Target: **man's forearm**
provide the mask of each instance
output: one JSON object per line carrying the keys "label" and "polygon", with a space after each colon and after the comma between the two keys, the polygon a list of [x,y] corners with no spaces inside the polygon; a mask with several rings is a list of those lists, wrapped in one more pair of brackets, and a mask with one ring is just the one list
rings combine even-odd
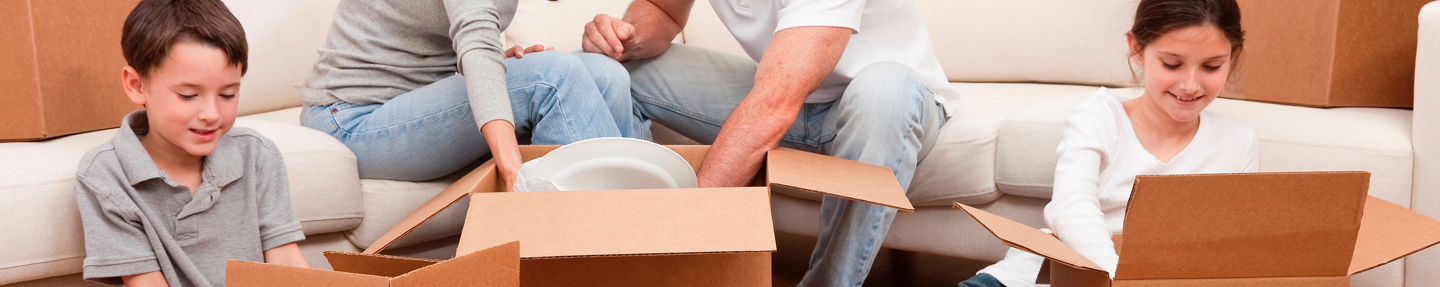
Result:
{"label": "man's forearm", "polygon": [[658,56],[668,49],[672,41],[682,30],[687,21],[694,0],[637,0],[632,2],[622,20],[634,26],[636,32],[635,39],[632,45],[627,47],[621,61],[625,61],[650,58]]}
{"label": "man's forearm", "polygon": [[700,187],[718,187],[741,186],[747,183],[760,168],[766,152],[776,147],[786,131],[793,123],[809,93],[813,92],[831,72],[843,53],[852,30],[838,27],[797,27],[783,30],[776,33],[757,70],[755,84],[750,93],[732,112],[722,127],[699,172]]}

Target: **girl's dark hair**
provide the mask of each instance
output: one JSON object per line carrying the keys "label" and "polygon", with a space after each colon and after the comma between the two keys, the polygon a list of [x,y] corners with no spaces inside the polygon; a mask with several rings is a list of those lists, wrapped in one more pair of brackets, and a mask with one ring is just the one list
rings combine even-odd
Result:
{"label": "girl's dark hair", "polygon": [[125,21],[122,31],[121,48],[128,65],[134,68],[141,77],[147,77],[151,69],[157,67],[168,55],[173,45],[181,41],[209,46],[220,49],[226,54],[229,64],[239,66],[243,75],[248,67],[248,46],[242,26],[220,0],[143,0],[133,9]]}
{"label": "girl's dark hair", "polygon": [[1177,29],[1197,26],[1212,25],[1222,32],[1231,45],[1231,58],[1232,62],[1236,61],[1243,49],[1245,31],[1242,29],[1240,8],[1235,0],[1142,0],[1139,4],[1133,26],[1129,32],[1138,43],[1141,50],[1164,34]]}

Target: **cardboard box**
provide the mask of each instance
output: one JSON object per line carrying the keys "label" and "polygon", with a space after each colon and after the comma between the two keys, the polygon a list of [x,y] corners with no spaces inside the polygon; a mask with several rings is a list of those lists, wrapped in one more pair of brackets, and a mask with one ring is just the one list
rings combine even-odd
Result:
{"label": "cardboard box", "polygon": [[519,286],[519,242],[511,242],[468,253],[447,261],[380,255],[339,252],[326,252],[325,256],[335,270],[331,271],[300,268],[236,260],[227,260],[226,273],[226,286],[242,287],[327,286],[356,286],[360,287],[375,286]]}
{"label": "cardboard box", "polygon": [[1350,276],[1395,260],[1440,242],[1440,222],[1397,205],[1366,195],[1370,173],[1364,172],[1312,172],[1142,176],[1137,176],[1124,223],[1123,245],[1116,244],[1119,261],[1113,281],[1100,267],[1049,234],[959,203],[954,206],[967,212],[1007,245],[1046,257],[1051,261],[1051,284],[1056,287],[1085,286],[1349,286]]}
{"label": "cardboard box", "polygon": [[142,108],[129,102],[120,84],[120,70],[127,65],[121,53],[120,40],[124,20],[139,0],[20,0],[0,2],[0,34],[6,35],[0,43],[0,103],[0,142],[49,138],[77,133],[118,127],[124,114]]}
{"label": "cardboard box", "polygon": [[[770,254],[776,249],[768,193],[774,189],[802,190],[860,200],[913,212],[913,208],[888,168],[787,149],[769,151],[763,171],[750,187],[648,190],[570,191],[512,193],[494,192],[503,189],[493,162],[480,166],[416,210],[364,252],[368,254],[378,253],[435,214],[467,195],[472,197],[457,252],[461,253],[502,242],[521,240],[521,284],[528,287],[541,286],[771,286]],[[669,146],[698,169],[709,146]],[[558,146],[521,146],[522,159],[529,161],[553,150]]]}
{"label": "cardboard box", "polygon": [[1242,25],[1246,33],[1246,47],[1236,75],[1240,78],[1234,93],[1227,93],[1227,97],[1256,101],[1318,107],[1413,107],[1413,88],[1419,11],[1429,0],[1239,0],[1242,16]]}

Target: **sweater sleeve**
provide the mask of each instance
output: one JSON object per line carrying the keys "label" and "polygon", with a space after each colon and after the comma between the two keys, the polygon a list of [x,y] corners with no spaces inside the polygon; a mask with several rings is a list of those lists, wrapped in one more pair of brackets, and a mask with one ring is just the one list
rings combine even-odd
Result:
{"label": "sweater sleeve", "polygon": [[453,42],[455,52],[459,59],[458,68],[465,80],[467,93],[477,127],[494,120],[502,120],[513,123],[513,114],[505,80],[505,67],[503,61],[503,45],[500,39],[502,11],[507,11],[497,6],[497,1],[451,0],[444,0],[444,7],[449,20],[449,35]]}
{"label": "sweater sleeve", "polygon": [[1048,225],[1062,242],[1108,271],[1113,279],[1118,259],[1100,204],[1100,172],[1105,167],[1118,139],[1118,126],[1114,118],[1118,113],[1100,97],[1109,96],[1101,91],[1076,107],[1066,119],[1061,141],[1057,149],[1059,157],[1056,167],[1052,200],[1044,209],[1044,216]]}

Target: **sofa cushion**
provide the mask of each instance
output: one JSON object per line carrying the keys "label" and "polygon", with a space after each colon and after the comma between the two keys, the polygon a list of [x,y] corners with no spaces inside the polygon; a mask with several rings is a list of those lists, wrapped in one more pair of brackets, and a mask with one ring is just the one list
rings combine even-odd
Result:
{"label": "sofa cushion", "polygon": [[248,115],[297,106],[301,104],[299,93],[293,86],[302,83],[318,57],[317,49],[326,39],[338,0],[318,0],[302,1],[280,0],[225,0],[226,5],[245,29],[249,50],[248,71],[242,79],[239,115]]}
{"label": "sofa cushion", "polygon": [[[0,175],[0,223],[6,230],[6,234],[23,234],[27,236],[0,236],[0,245],[10,248],[0,258],[0,284],[36,279],[80,272],[84,252],[83,233],[75,199],[75,172],[81,157],[90,149],[112,138],[116,130],[110,129],[41,141],[0,144]],[[360,222],[361,214],[358,182],[353,153],[328,136],[303,127],[240,118],[236,125],[252,128],[274,141],[281,151],[290,180],[292,206],[307,235],[352,229]]]}
{"label": "sofa cushion", "polygon": [[918,164],[908,195],[915,206],[949,206],[954,200],[970,204],[986,203],[999,197],[995,185],[995,158],[997,132],[1004,118],[1022,106],[1060,96],[1093,90],[1097,87],[1083,86],[1037,84],[975,83],[951,83],[962,95],[957,112],[949,117],[929,155]]}
{"label": "sofa cushion", "polygon": [[[1403,206],[1409,206],[1414,158],[1411,145],[1411,111],[1400,109],[1368,108],[1344,108],[1326,109],[1289,106],[1218,98],[1207,110],[1235,118],[1252,126],[1261,140],[1261,171],[1320,171],[1353,170],[1372,172],[1370,194]],[[1033,104],[1011,114],[1000,130],[996,182],[1002,193],[1049,199],[1053,184],[1054,168],[1058,157],[1055,153],[1066,116],[1073,107],[1091,94],[1079,93]],[[1117,89],[1111,91],[1122,97],[1138,97],[1138,91],[1133,89]]]}
{"label": "sofa cushion", "polygon": [[1058,0],[1017,1],[967,0],[917,0],[931,36],[939,59],[950,80],[960,82],[1031,82],[1100,85],[1115,87],[1133,86],[1127,54],[1125,34],[1133,23],[1133,17],[1139,0],[1103,0],[1081,1]]}

